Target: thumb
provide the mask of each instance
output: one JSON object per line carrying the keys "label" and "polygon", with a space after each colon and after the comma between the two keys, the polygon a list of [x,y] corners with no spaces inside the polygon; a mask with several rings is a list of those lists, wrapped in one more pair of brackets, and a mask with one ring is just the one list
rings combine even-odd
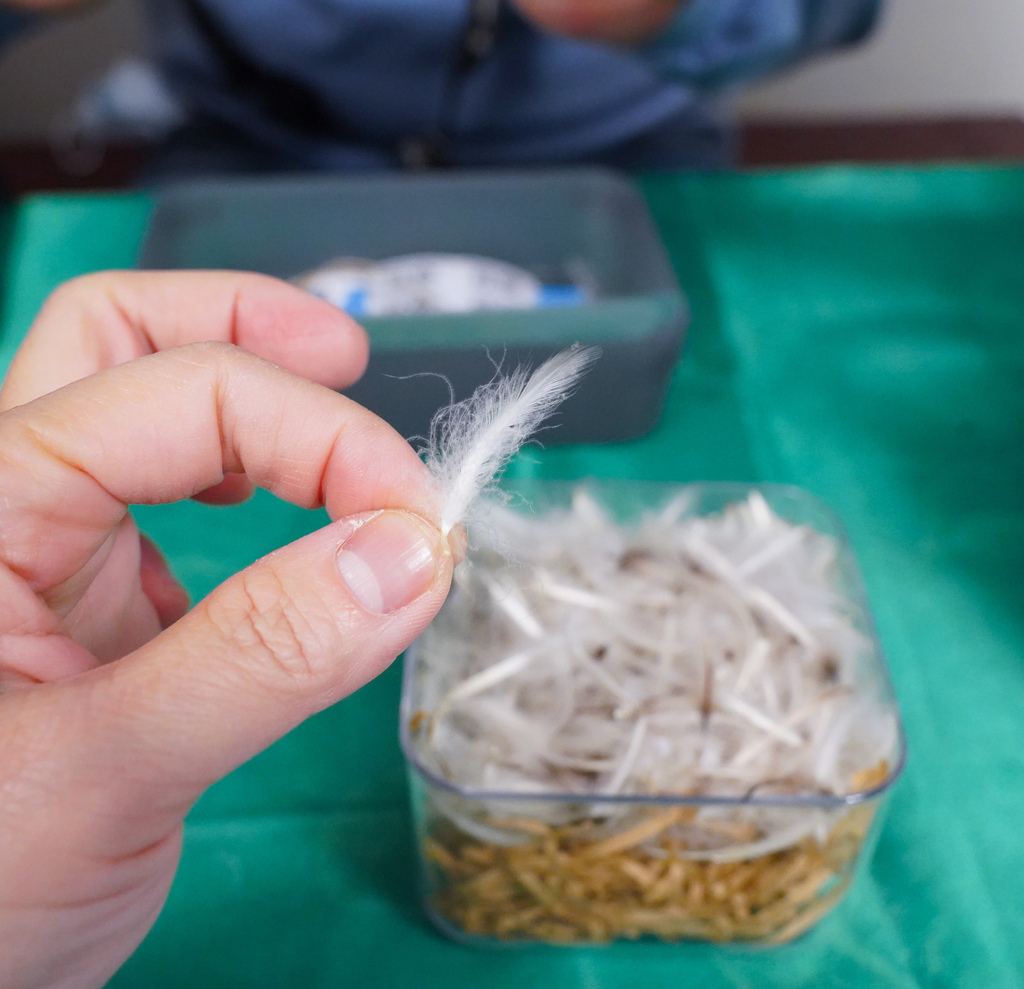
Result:
{"label": "thumb", "polygon": [[122,660],[46,687],[45,723],[62,725],[61,759],[67,759],[60,787],[53,788],[77,815],[83,806],[96,806],[101,813],[86,827],[97,854],[120,857],[151,846],[175,828],[202,790],[313,714],[349,694],[383,670],[417,636],[441,606],[451,581],[452,553],[438,528],[410,511],[386,510],[347,517],[275,552],[229,579],[173,626]]}

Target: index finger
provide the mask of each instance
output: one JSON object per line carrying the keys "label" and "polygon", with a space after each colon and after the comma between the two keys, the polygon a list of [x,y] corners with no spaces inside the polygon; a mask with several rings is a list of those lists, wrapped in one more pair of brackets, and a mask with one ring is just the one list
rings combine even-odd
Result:
{"label": "index finger", "polygon": [[208,343],[189,345],[103,371],[0,415],[0,483],[4,511],[0,513],[0,560],[42,595],[83,571],[133,504],[156,504],[187,498],[221,480],[225,471],[241,471],[281,498],[307,508],[325,507],[333,519],[388,507],[411,511],[432,522],[438,517],[434,480],[411,447],[387,423],[350,400],[230,346]]}
{"label": "index finger", "polygon": [[368,359],[368,340],[363,329],[339,309],[281,280],[248,272],[139,272],[117,271],[86,275],[63,284],[49,297],[15,357],[0,393],[0,412],[25,403],[96,372],[162,350],[196,342],[223,342],[235,344],[300,376],[336,389],[346,387],[361,377]]}

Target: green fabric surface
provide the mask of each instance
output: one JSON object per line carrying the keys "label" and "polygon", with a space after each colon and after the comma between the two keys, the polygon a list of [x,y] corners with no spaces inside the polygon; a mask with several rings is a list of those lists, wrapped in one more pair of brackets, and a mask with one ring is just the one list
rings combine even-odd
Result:
{"label": "green fabric surface", "polygon": [[3,305],[6,294],[4,279],[6,275],[5,268],[2,263],[2,259],[6,257],[8,253],[12,223],[14,214],[13,210],[0,194],[0,319],[2,319]]}
{"label": "green fabric surface", "polygon": [[[1024,985],[1024,333],[1024,171],[999,169],[888,170],[837,168],[740,176],[658,177],[643,184],[693,307],[694,321],[660,427],[646,439],[627,444],[532,451],[514,467],[520,474],[783,481],[801,485],[827,500],[845,521],[862,566],[909,735],[910,763],[895,790],[875,854],[840,908],[796,945],[756,952],[701,945],[620,944],[605,948],[477,950],[453,944],[431,930],[418,908],[411,831],[396,732],[398,669],[310,722],[208,792],[189,819],[182,867],[161,920],[112,985],[117,989],[381,986],[587,987],[1010,987]],[[21,204],[14,218],[0,348],[3,367],[47,292],[62,279],[90,268],[131,265],[149,206],[143,195],[38,198]],[[235,510],[189,504],[137,510],[139,521],[163,546],[194,594],[203,594],[236,568],[323,521],[264,495]]]}

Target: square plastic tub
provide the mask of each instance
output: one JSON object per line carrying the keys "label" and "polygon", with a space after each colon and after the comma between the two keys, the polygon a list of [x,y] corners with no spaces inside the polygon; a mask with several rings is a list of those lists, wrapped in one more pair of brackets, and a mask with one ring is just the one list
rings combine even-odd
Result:
{"label": "square plastic tub", "polygon": [[577,484],[533,482],[517,491],[518,509],[500,508],[493,536],[474,548],[443,611],[406,656],[400,735],[407,761],[426,909],[439,928],[456,939],[483,945],[522,942],[577,944],[646,937],[770,946],[803,934],[839,902],[874,843],[882,804],[904,765],[905,743],[901,720],[851,547],[833,513],[809,494],[789,487],[601,481]]}
{"label": "square plastic tub", "polygon": [[643,199],[631,182],[609,170],[589,168],[554,171],[437,174],[405,176],[212,179],[164,186],[155,193],[155,207],[138,262],[142,268],[219,268],[253,270],[289,279],[343,256],[379,260],[421,251],[482,255],[525,268],[546,284],[585,283],[592,299],[577,306],[440,315],[428,314],[360,319],[371,337],[371,360],[365,376],[346,393],[383,417],[406,437],[426,435],[435,410],[492,378],[496,363],[536,365],[572,343],[599,344],[605,353],[545,435],[545,443],[618,440],[640,436],[655,426],[688,320],[686,305]]}

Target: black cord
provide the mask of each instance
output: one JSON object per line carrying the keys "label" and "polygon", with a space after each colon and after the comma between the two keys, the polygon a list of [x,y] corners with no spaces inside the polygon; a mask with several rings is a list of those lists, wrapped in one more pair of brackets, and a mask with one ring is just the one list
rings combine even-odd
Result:
{"label": "black cord", "polygon": [[467,76],[490,54],[496,42],[502,4],[502,0],[469,0],[466,23],[459,40],[458,48],[446,71],[439,102],[435,128],[431,133],[407,139],[400,145],[399,154],[403,166],[414,169],[442,167],[450,164],[447,145],[457,126],[463,85]]}

